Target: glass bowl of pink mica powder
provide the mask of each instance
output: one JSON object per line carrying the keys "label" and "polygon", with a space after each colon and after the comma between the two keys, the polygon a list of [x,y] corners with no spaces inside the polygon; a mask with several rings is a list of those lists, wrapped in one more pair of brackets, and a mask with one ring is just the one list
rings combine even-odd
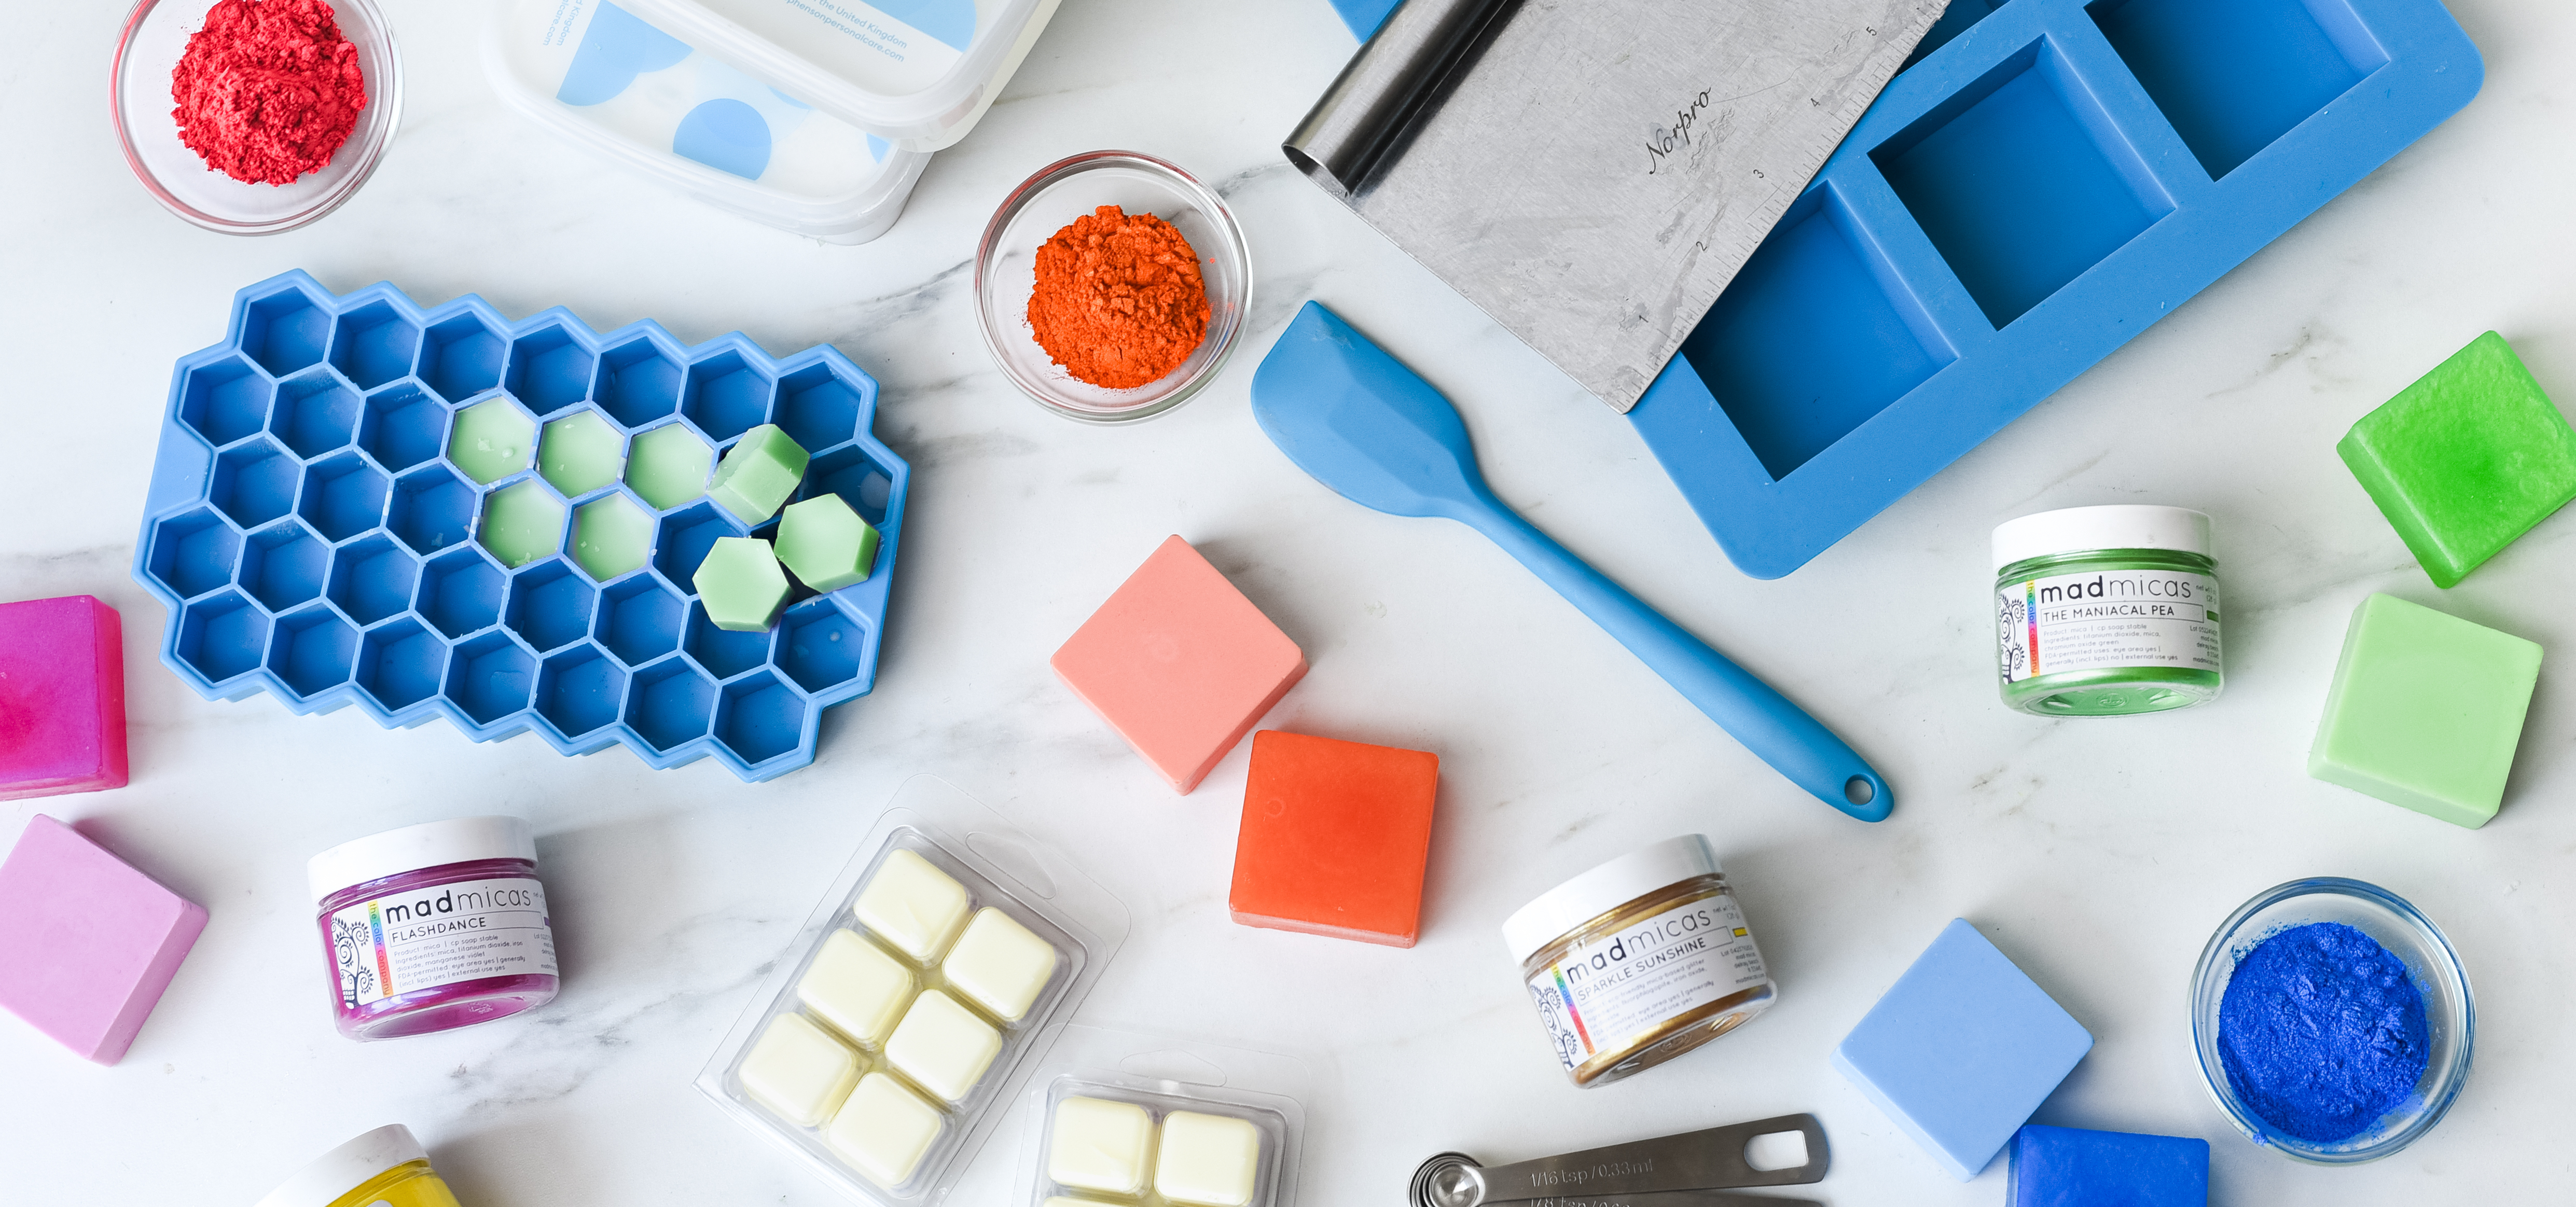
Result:
{"label": "glass bowl of pink mica powder", "polygon": [[139,0],[126,19],[114,59],[112,84],[113,116],[127,162],[152,196],[180,218],[208,230],[241,235],[265,235],[290,230],[321,218],[354,196],[375,169],[398,124],[402,93],[399,55],[392,30],[374,0],[329,0],[342,37],[355,46],[368,102],[345,140],[324,166],[283,185],[241,182],[213,168],[181,139],[173,114],[172,75],[215,0]]}
{"label": "glass bowl of pink mica powder", "polygon": [[[2219,1107],[2250,1140],[2294,1160],[2321,1165],[2359,1164],[2394,1154],[2433,1128],[2450,1108],[2469,1074],[2476,1017],[2470,986],[2456,952],[2441,931],[2409,902],[2382,888],[2357,880],[2322,876],[2285,883],[2261,893],[2235,911],[2219,928],[2200,957],[2191,982],[2192,1032],[2204,1082]],[[2401,962],[2424,1004],[2429,1060],[2412,1093],[2359,1132],[2325,1144],[2287,1133],[2262,1117],[2235,1091],[2219,1049],[2222,1005],[2230,980],[2245,957],[2271,937],[2311,923],[2340,923],[2362,932]]]}

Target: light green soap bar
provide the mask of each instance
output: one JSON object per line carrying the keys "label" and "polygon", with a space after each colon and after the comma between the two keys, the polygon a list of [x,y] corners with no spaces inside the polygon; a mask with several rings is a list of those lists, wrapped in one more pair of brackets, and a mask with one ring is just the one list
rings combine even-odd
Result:
{"label": "light green soap bar", "polygon": [[800,484],[810,456],[774,423],[752,428],[724,455],[707,490],[708,496],[745,524],[761,524],[776,514]]}
{"label": "light green soap bar", "polygon": [[2497,813],[2535,684],[2543,652],[2539,644],[2386,595],[2373,594],[2355,612],[2307,767],[2310,775],[2461,826],[2479,828]]}
{"label": "light green soap bar", "polygon": [[709,620],[720,628],[735,631],[766,631],[772,627],[790,592],[787,578],[768,542],[754,538],[728,537],[716,540],[692,578]]}
{"label": "light green soap bar", "polygon": [[2447,589],[2576,496],[2576,430],[2556,408],[2506,341],[2490,330],[2357,423],[2336,446],[2339,454],[2436,585]]}
{"label": "light green soap bar", "polygon": [[776,555],[808,587],[817,592],[833,591],[865,581],[871,573],[880,538],[877,531],[836,495],[827,494],[786,507],[776,534]]}

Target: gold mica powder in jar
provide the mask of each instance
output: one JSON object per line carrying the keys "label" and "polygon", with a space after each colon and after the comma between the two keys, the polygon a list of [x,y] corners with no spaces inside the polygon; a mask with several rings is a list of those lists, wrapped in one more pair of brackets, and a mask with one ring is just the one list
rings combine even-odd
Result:
{"label": "gold mica powder in jar", "polygon": [[1777,994],[1739,905],[1705,836],[1689,835],[1666,840],[1597,866],[1540,896],[1507,919],[1501,928],[1557,1057],[1574,1085],[1587,1088],[1616,1081],[1697,1048],[1751,1019],[1773,1004]]}
{"label": "gold mica powder in jar", "polygon": [[457,1199],[431,1167],[427,1153],[406,1126],[395,1124],[368,1131],[314,1160],[257,1203],[254,1207],[460,1207]]}

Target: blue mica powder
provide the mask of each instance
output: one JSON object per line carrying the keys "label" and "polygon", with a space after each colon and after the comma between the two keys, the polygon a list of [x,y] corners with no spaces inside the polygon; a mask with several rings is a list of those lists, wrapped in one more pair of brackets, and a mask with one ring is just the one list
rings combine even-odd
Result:
{"label": "blue mica powder", "polygon": [[2342,923],[2312,923],[2273,934],[2239,959],[2221,1002],[2218,1044],[2225,1071],[2236,1096],[2276,1129],[2303,1140],[2329,1144],[2356,1136],[2411,1097],[2428,1064],[2430,1045],[2425,1003],[2401,961],[2368,935]]}

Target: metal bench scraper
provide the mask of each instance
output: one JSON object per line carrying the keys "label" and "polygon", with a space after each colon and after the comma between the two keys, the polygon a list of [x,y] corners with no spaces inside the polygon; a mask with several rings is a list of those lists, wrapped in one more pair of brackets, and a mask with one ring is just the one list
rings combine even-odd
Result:
{"label": "metal bench scraper", "polygon": [[1366,43],[1282,147],[1297,168],[1605,403],[1627,412],[1947,6],[1947,0],[1406,0]]}

